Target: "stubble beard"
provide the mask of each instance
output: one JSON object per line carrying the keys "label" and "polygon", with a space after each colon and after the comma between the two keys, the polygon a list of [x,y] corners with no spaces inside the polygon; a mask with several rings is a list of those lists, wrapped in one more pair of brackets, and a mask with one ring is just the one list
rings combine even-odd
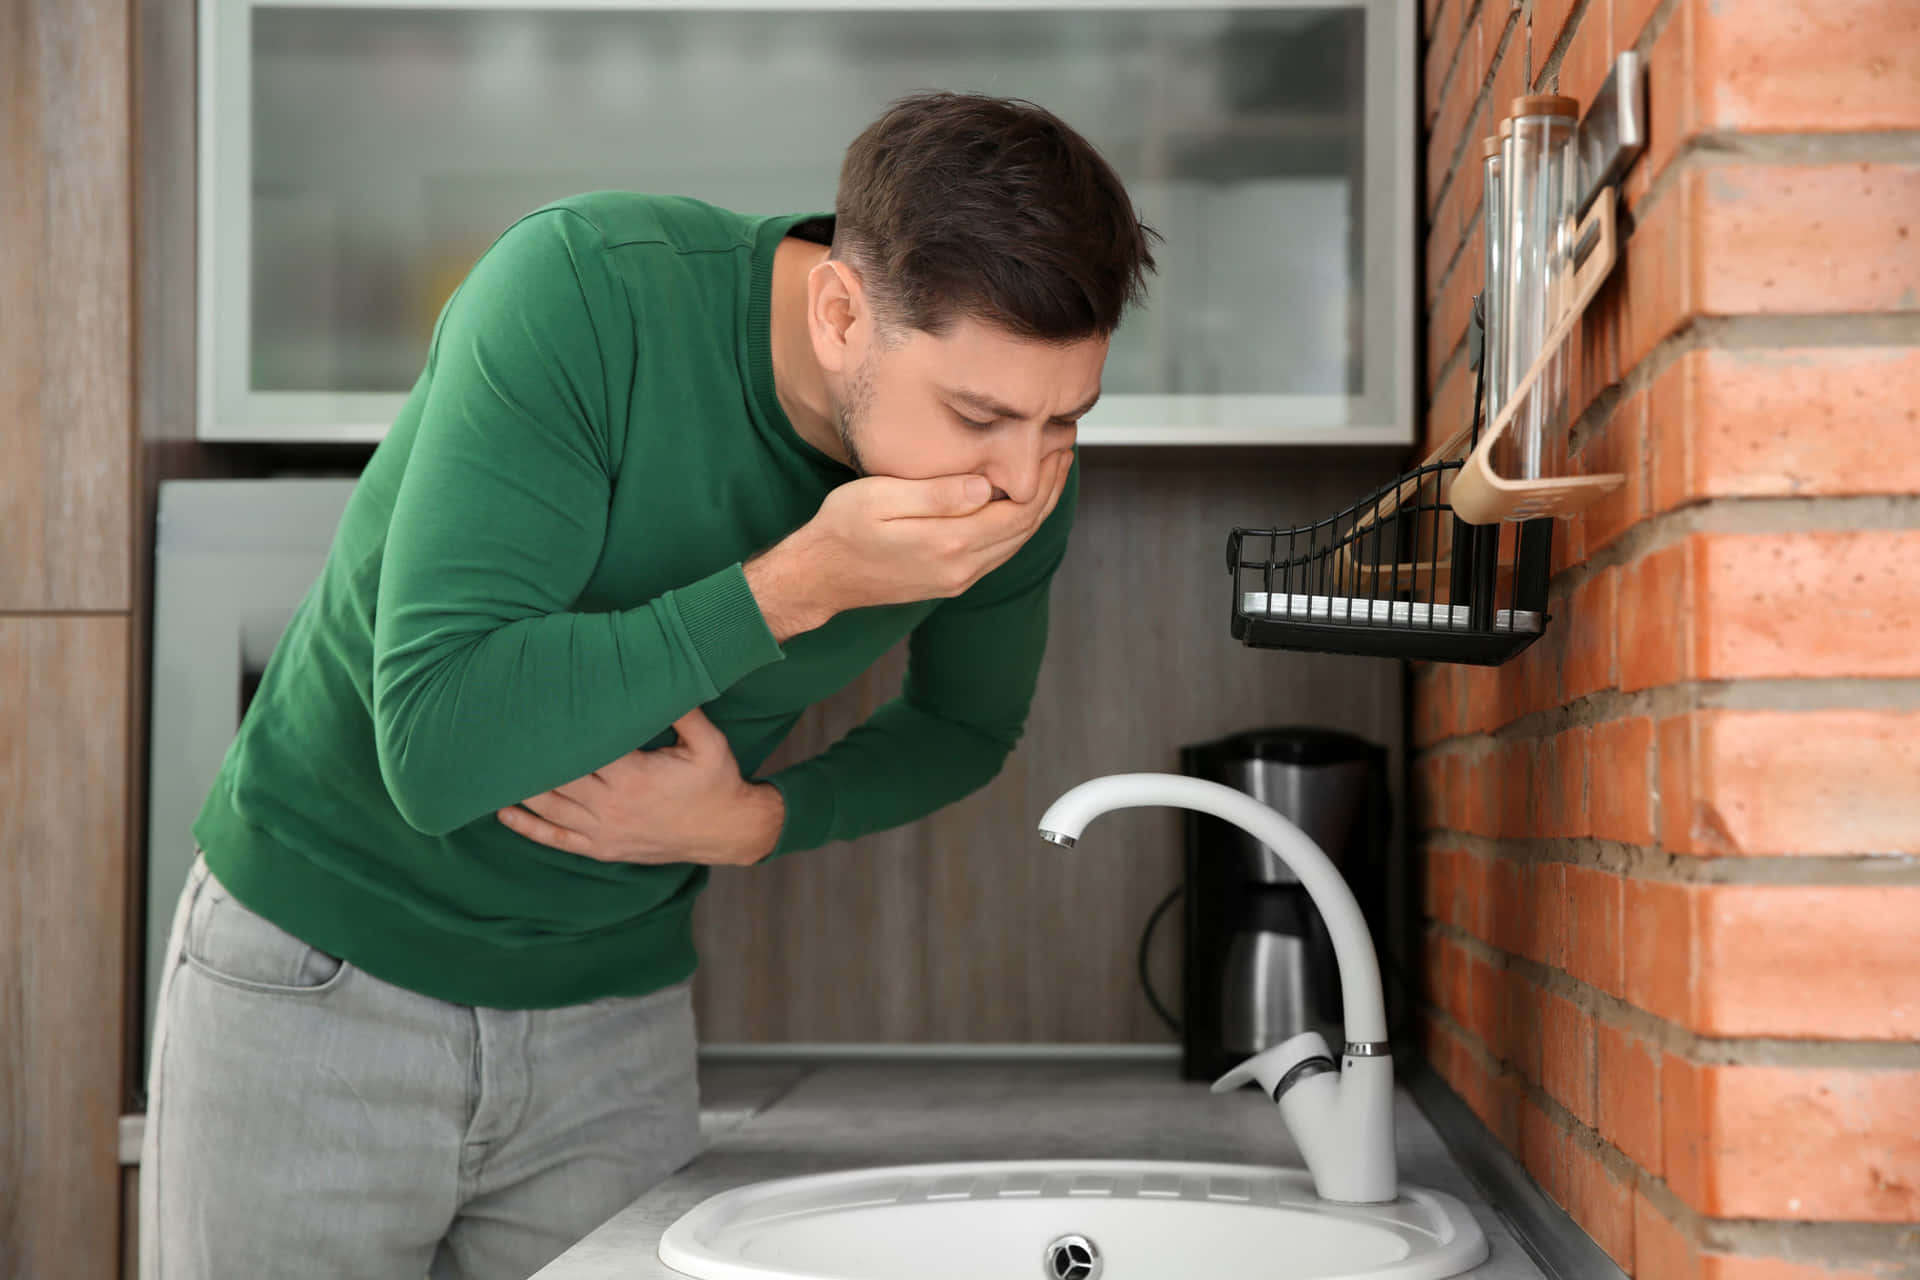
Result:
{"label": "stubble beard", "polygon": [[836,432],[850,467],[859,478],[869,475],[855,439],[859,429],[866,419],[873,392],[873,382],[869,354],[860,363],[850,376],[845,397],[836,407],[834,418]]}

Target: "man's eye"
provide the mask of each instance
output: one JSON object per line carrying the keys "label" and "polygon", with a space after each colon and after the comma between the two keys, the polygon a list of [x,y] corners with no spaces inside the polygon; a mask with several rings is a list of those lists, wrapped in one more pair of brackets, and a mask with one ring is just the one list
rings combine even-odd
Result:
{"label": "man's eye", "polygon": [[961,423],[970,428],[982,431],[989,430],[995,425],[993,421],[978,421],[956,413],[956,417]]}

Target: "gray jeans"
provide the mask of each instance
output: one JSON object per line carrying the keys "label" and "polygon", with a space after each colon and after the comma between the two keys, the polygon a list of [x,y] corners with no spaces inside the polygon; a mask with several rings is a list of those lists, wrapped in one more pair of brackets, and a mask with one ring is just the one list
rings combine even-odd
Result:
{"label": "gray jeans", "polygon": [[395,987],[308,946],[236,902],[197,858],[173,920],[154,1039],[140,1194],[142,1280],[227,1280],[232,1277],[524,1278],[694,1156],[700,1144],[693,1016],[687,982],[647,995],[550,1010],[511,1011],[455,1005]]}

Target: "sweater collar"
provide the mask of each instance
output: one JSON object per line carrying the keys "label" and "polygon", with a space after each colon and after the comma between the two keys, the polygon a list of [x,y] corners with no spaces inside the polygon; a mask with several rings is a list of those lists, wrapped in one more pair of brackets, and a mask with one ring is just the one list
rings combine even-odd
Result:
{"label": "sweater collar", "polygon": [[777,395],[771,347],[771,293],[775,254],[780,242],[791,233],[820,244],[831,241],[832,214],[802,213],[762,218],[754,234],[747,305],[745,340],[749,387],[753,407],[765,430],[815,467],[843,478],[849,468],[806,441],[793,427]]}

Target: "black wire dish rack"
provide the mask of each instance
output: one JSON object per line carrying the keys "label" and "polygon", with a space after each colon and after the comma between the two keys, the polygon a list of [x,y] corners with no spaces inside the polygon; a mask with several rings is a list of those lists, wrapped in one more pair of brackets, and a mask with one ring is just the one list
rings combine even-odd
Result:
{"label": "black wire dish rack", "polygon": [[[1487,665],[1503,664],[1537,640],[1546,628],[1553,517],[1474,526],[1459,518],[1447,500],[1465,458],[1427,462],[1332,517],[1305,526],[1269,529],[1234,528],[1227,544],[1227,566],[1233,577],[1232,635],[1250,647]],[[1469,444],[1477,444],[1483,427],[1484,387],[1477,302],[1469,342],[1477,375]]]}

